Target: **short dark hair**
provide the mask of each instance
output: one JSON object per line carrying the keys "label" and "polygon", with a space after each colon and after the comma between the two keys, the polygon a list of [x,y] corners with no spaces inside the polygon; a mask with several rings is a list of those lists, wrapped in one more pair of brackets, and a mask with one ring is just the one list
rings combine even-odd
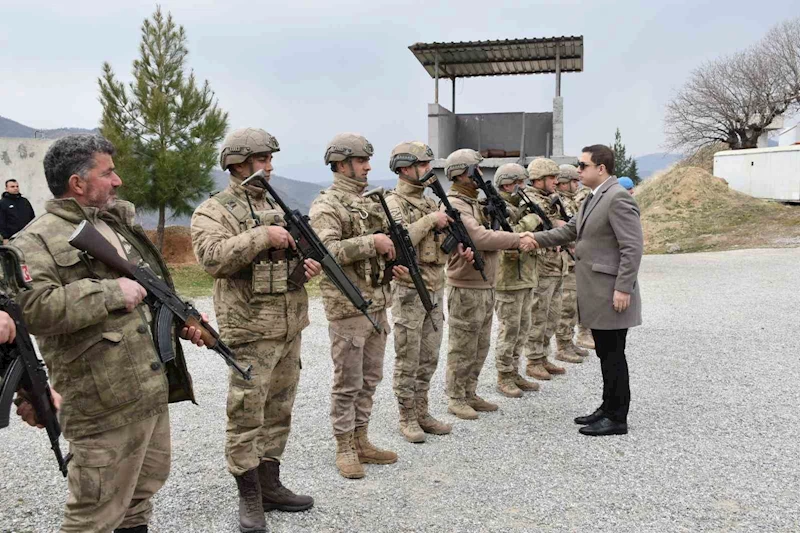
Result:
{"label": "short dark hair", "polygon": [[598,144],[589,146],[583,148],[581,152],[590,153],[591,155],[591,161],[596,165],[604,165],[609,175],[613,175],[615,170],[614,165],[614,161],[615,157],[612,149],[605,145]]}
{"label": "short dark hair", "polygon": [[5,186],[12,182],[17,183],[18,183],[17,180],[12,178],[5,181]]}
{"label": "short dark hair", "polygon": [[55,141],[48,150],[44,158],[44,171],[48,186],[55,198],[60,198],[67,192],[69,179],[72,175],[76,174],[84,178],[87,172],[95,166],[95,154],[102,153],[112,156],[115,154],[115,148],[108,140],[99,135],[74,134],[63,137]]}

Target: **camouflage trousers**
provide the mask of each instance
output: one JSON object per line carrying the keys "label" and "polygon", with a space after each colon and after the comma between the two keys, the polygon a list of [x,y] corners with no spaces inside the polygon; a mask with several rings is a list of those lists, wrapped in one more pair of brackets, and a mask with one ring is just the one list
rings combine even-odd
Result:
{"label": "camouflage trousers", "polygon": [[236,372],[230,372],[227,402],[227,419],[225,454],[229,472],[237,477],[256,467],[264,460],[279,461],[284,451],[290,430],[292,411],[300,375],[301,363],[300,359],[301,335],[297,334],[292,340],[260,340],[233,347],[237,361],[243,366],[252,365],[252,380],[246,381]]}
{"label": "camouflage trousers", "polygon": [[368,424],[372,409],[374,393],[383,376],[383,364],[386,341],[390,329],[385,309],[371,314],[371,318],[383,327],[379,334],[365,316],[352,317],[329,322],[329,333],[334,371],[331,399],[331,410],[330,414],[334,435],[344,434]]}
{"label": "camouflage trousers", "polygon": [[577,304],[577,293],[576,276],[574,271],[574,267],[570,267],[569,273],[563,277],[560,319],[556,331],[556,338],[563,341],[572,341],[574,334],[574,329],[578,321]]}
{"label": "camouflage trousers", "polygon": [[437,368],[440,348],[443,335],[443,289],[430,293],[432,302],[437,306],[428,317],[416,289],[397,284],[394,285],[392,299],[393,303],[392,312],[394,323],[395,364],[394,371],[394,393],[397,398],[409,399],[427,393],[431,379]]}
{"label": "camouflage trousers", "polygon": [[530,329],[533,307],[536,300],[536,294],[534,288],[509,291],[497,291],[495,299],[495,309],[499,322],[499,328],[495,348],[495,359],[497,372],[518,372],[520,356],[524,353]]}
{"label": "camouflage trousers", "polygon": [[475,393],[479,376],[489,351],[495,294],[495,289],[479,289],[448,287],[447,292],[449,331],[447,360],[446,389],[447,396],[453,399],[462,399]]}
{"label": "camouflage trousers", "polygon": [[83,437],[70,441],[70,451],[73,455],[68,472],[68,495],[60,533],[106,533],[117,528],[129,528],[148,524],[152,513],[151,497],[163,486],[169,474],[171,453],[169,413],[165,413],[112,430]]}
{"label": "camouflage trousers", "polygon": [[563,276],[539,276],[539,284],[536,290],[536,304],[533,309],[531,326],[527,344],[527,357],[529,361],[536,361],[546,357],[544,350],[545,341],[553,336],[561,314],[561,293]]}

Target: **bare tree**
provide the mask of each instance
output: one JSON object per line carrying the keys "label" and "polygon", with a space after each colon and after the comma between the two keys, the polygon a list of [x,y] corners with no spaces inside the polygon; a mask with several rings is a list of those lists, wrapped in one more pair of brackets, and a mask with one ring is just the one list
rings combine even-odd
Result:
{"label": "bare tree", "polygon": [[687,83],[666,106],[665,127],[668,148],[692,151],[713,143],[724,142],[733,149],[756,148],[758,139],[775,118],[800,107],[800,17],[777,25],[756,45],[745,51],[706,63],[693,71]]}

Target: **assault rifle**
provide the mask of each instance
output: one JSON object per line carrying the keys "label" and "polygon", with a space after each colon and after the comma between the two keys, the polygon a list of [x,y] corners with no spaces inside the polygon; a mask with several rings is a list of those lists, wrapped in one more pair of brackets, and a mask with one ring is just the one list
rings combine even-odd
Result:
{"label": "assault rifle", "polygon": [[22,290],[29,290],[31,278],[24,267],[21,252],[12,246],[0,246],[0,264],[3,278],[0,282],[0,310],[5,311],[15,323],[16,335],[14,342],[0,347],[0,376],[3,380],[0,384],[0,429],[8,426],[12,401],[15,393],[19,396],[14,402],[17,406],[24,400],[28,401],[34,409],[36,422],[44,426],[61,472],[65,478],[68,472],[67,467],[72,455],[63,456],[59,444],[61,430],[53,403],[44,363],[37,357],[32,341],[22,317],[22,311],[12,297]]}
{"label": "assault rifle", "polygon": [[[519,195],[529,212],[537,215],[541,219],[543,228],[547,231],[553,229],[553,225],[546,213],[542,210],[540,206],[530,199],[524,191],[522,187],[518,187],[516,191]],[[571,258],[575,260],[574,254],[566,247],[563,248]]]}
{"label": "assault rifle", "polygon": [[424,175],[420,181],[430,187],[434,193],[440,200],[445,208],[445,214],[452,220],[447,227],[448,234],[441,246],[442,250],[449,256],[460,243],[465,250],[469,247],[473,252],[473,267],[479,271],[484,281],[488,281],[485,274],[485,264],[482,256],[477,249],[461,219],[460,212],[451,205],[446,194],[433,169]]}
{"label": "assault rifle", "polygon": [[210,324],[204,321],[200,313],[191,303],[185,302],[163,281],[149,267],[139,266],[122,258],[112,244],[107,241],[94,226],[83,220],[67,241],[73,246],[85,252],[111,269],[122,275],[138,282],[148,292],[145,300],[154,311],[155,323],[153,335],[156,349],[163,364],[175,359],[175,353],[172,341],[172,331],[175,320],[188,327],[193,327],[201,331],[201,338],[207,347],[222,356],[226,363],[239,373],[245,380],[251,380],[252,365],[245,370],[236,362],[234,353],[219,337],[218,332],[213,329]]}
{"label": "assault rifle", "polygon": [[571,217],[568,214],[561,198],[558,194],[555,194],[550,198],[551,206],[557,206],[557,207],[562,218],[565,222],[569,221]]}
{"label": "assault rifle", "polygon": [[[251,184],[265,189],[284,212],[284,219],[286,223],[286,228],[293,238],[300,253],[304,259],[313,259],[321,264],[327,277],[337,288],[372,324],[376,331],[381,332],[381,327],[374,319],[369,316],[368,309],[372,302],[365,299],[356,285],[350,280],[311,227],[309,223],[309,217],[300,213],[299,210],[292,210],[287,206],[269,183],[263,170],[259,170],[242,182],[242,187]],[[301,286],[305,281],[305,269],[302,261],[290,276],[288,281],[296,286]]]}
{"label": "assault rifle", "polygon": [[[427,316],[437,307],[431,300],[430,294],[426,288],[418,262],[418,258],[407,229],[394,220],[384,198],[384,189],[380,187],[364,194],[365,197],[377,197],[387,217],[389,224],[389,234],[394,244],[396,251],[396,259],[387,265],[387,272],[384,276],[384,283],[388,283],[391,278],[391,268],[396,265],[401,265],[407,267],[415,288],[419,295]],[[437,331],[436,325],[432,323],[433,329]]]}
{"label": "assault rifle", "polygon": [[484,211],[489,219],[492,230],[496,231],[500,229],[509,232],[513,232],[513,230],[508,222],[509,215],[505,202],[499,194],[491,182],[483,180],[477,165],[470,165],[467,169],[467,174],[484,193],[486,198],[486,204]]}

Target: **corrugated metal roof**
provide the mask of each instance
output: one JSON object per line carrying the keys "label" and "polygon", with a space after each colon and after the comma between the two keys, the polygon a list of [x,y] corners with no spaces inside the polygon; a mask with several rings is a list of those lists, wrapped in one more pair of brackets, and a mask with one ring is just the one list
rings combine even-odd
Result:
{"label": "corrugated metal roof", "polygon": [[521,74],[556,73],[556,51],[558,47],[561,68],[561,72],[581,72],[583,68],[583,36],[564,36],[558,37],[487,41],[440,43],[417,43],[408,47],[433,79],[436,77],[435,69],[436,57],[439,58],[439,78],[490,76]]}

